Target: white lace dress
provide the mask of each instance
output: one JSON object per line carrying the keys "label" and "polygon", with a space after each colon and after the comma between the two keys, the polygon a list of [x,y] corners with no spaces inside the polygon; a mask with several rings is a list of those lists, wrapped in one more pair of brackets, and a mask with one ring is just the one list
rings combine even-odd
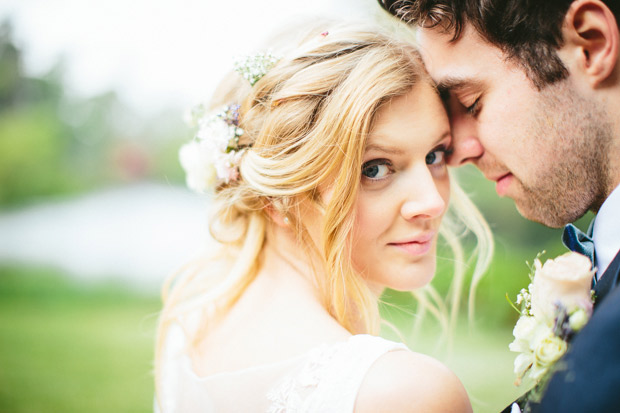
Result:
{"label": "white lace dress", "polygon": [[[353,335],[346,341],[328,345],[323,345],[297,357],[266,365],[203,377],[197,376],[193,371],[189,359],[183,352],[185,346],[182,330],[174,327],[170,330],[163,360],[160,399],[162,413],[221,412],[265,412],[269,413],[310,412],[352,412],[359,388],[368,370],[377,359],[388,352],[396,350],[406,350],[405,345],[368,335]],[[156,403],[155,411],[161,411]]]}

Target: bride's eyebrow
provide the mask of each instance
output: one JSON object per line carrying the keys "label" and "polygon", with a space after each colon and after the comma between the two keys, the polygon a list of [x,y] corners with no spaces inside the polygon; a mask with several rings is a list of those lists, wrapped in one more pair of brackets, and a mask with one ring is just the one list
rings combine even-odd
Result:
{"label": "bride's eyebrow", "polygon": [[372,142],[367,145],[365,149],[366,152],[371,151],[377,151],[393,155],[399,155],[403,153],[404,153],[403,149],[398,147],[395,147],[385,146],[375,142]]}

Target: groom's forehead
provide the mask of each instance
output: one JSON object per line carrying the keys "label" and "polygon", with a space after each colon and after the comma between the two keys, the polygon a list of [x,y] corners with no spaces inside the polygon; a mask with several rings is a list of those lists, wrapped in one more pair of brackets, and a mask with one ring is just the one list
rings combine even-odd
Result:
{"label": "groom's forehead", "polygon": [[480,82],[496,71],[510,65],[502,50],[486,41],[470,26],[464,30],[459,38],[453,40],[453,35],[437,29],[419,29],[417,33],[418,45],[426,67],[436,83],[444,88],[454,88],[467,84],[473,87],[475,82]]}

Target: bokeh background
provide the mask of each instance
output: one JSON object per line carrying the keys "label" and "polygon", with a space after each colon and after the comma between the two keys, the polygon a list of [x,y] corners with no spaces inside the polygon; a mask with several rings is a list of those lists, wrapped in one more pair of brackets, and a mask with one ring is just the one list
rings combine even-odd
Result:
{"label": "bokeh background", "polygon": [[[159,304],[159,288],[164,278],[199,251],[205,240],[207,200],[185,190],[176,151],[191,133],[182,121],[184,110],[208,98],[235,56],[253,51],[275,30],[303,16],[355,17],[393,24],[372,0],[275,0],[222,2],[211,0],[0,0],[0,412],[144,412],[153,410],[153,338]],[[544,249],[550,257],[563,252],[559,232],[521,219],[510,200],[497,198],[492,187],[474,168],[459,170],[459,180],[487,217],[497,238],[494,262],[477,291],[475,323],[459,322],[451,353],[436,346],[437,329],[430,326],[411,338],[412,305],[408,296],[392,292],[384,298],[393,305],[384,307],[386,318],[398,325],[412,348],[433,353],[455,370],[467,388],[477,412],[496,412],[528,388],[513,386],[512,355],[508,350],[512,327],[518,316],[506,301],[528,283],[527,263]],[[442,265],[434,282],[441,291],[446,289],[452,274]],[[577,224],[587,228],[588,215]]]}

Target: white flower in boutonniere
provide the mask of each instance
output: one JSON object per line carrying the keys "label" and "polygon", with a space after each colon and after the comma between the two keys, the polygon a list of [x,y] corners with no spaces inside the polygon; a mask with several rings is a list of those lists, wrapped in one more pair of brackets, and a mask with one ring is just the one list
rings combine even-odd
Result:
{"label": "white flower in boutonniere", "polygon": [[547,260],[543,266],[538,256],[535,260],[530,275],[531,282],[527,289],[522,289],[517,298],[516,304],[521,306],[520,310],[513,304],[521,315],[513,331],[515,339],[509,346],[511,351],[519,353],[515,360],[514,369],[517,378],[514,384],[519,385],[524,377],[528,376],[537,384],[541,383],[554,364],[567,351],[569,339],[585,326],[592,313],[593,300],[590,285],[595,271],[587,257],[577,253],[570,252],[551,260]]}
{"label": "white flower in boutonniere", "polygon": [[591,312],[592,308],[591,291],[591,284],[594,273],[590,260],[582,254],[570,252],[558,257],[554,260],[547,260],[543,266],[538,258],[534,261],[535,271],[531,292],[532,296],[532,312],[535,317],[551,322],[557,317],[557,308],[558,304],[569,310],[571,314],[579,308]]}

